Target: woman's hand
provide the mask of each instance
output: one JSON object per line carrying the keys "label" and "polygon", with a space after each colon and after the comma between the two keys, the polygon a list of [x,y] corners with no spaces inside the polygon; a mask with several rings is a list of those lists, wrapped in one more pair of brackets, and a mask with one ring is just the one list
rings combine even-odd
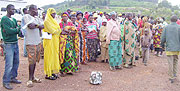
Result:
{"label": "woman's hand", "polygon": [[34,23],[30,23],[28,26],[29,29],[35,29],[37,25]]}
{"label": "woman's hand", "polygon": [[87,31],[87,29],[86,28],[82,28],[82,31]]}
{"label": "woman's hand", "polygon": [[37,27],[41,30],[44,29],[44,25],[41,25]]}
{"label": "woman's hand", "polygon": [[110,44],[110,40],[106,39],[106,44],[109,45]]}
{"label": "woman's hand", "polygon": [[75,31],[71,31],[71,34],[75,34],[76,32]]}
{"label": "woman's hand", "polygon": [[67,35],[69,34],[65,31],[62,31],[61,34],[63,35]]}

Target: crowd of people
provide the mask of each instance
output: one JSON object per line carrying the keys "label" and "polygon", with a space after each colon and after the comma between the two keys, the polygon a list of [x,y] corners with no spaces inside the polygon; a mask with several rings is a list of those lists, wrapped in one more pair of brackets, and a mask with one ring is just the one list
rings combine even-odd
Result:
{"label": "crowd of people", "polygon": [[[5,55],[5,70],[3,78],[3,86],[7,89],[13,89],[10,83],[15,83],[19,84],[22,82],[16,79],[18,74],[17,72],[19,64],[19,52],[18,39],[17,35],[24,35],[24,57],[28,57],[29,67],[29,78],[27,82],[27,87],[33,87],[34,83],[41,83],[41,80],[34,76],[35,73],[36,63],[40,61],[41,58],[44,58],[44,67],[45,79],[52,80],[56,80],[59,76],[64,77],[67,75],[73,75],[74,72],[78,72],[81,68],[81,65],[86,65],[90,62],[95,62],[100,61],[104,63],[109,63],[110,70],[115,71],[115,70],[125,68],[130,69],[136,66],[136,61],[141,58],[146,67],[149,59],[149,53],[152,52],[158,57],[162,57],[165,46],[166,46],[166,55],[168,55],[169,61],[170,81],[173,83],[175,77],[177,72],[177,65],[178,57],[180,49],[180,26],[178,25],[180,21],[178,20],[177,16],[172,16],[171,20],[172,24],[168,25],[164,17],[159,17],[155,19],[151,16],[145,16],[135,15],[135,13],[125,13],[119,14],[115,12],[108,13],[99,11],[93,12],[84,12],[84,13],[80,11],[74,12],[70,9],[67,10],[67,12],[62,13],[60,22],[58,22],[56,15],[56,9],[50,8],[45,12],[42,13],[42,17],[36,16],[38,15],[37,6],[35,5],[31,5],[27,8],[23,8],[24,15],[20,24],[12,17],[11,17],[14,13],[15,7],[11,3],[7,7],[7,15],[1,18],[1,29],[3,45],[2,48]],[[138,48],[138,52],[134,51]],[[172,62],[173,59],[175,63]]]}

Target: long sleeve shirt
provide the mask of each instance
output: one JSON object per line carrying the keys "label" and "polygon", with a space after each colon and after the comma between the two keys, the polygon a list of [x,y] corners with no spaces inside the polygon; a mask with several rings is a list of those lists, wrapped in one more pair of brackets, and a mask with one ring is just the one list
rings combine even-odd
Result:
{"label": "long sleeve shirt", "polygon": [[112,20],[108,21],[107,26],[107,31],[108,29],[107,34],[106,43],[109,44],[110,44],[110,40],[115,40],[119,41],[121,37],[121,28],[119,23],[117,22],[119,21],[115,21],[111,19]]}
{"label": "long sleeve shirt", "polygon": [[2,17],[1,22],[1,30],[3,38],[3,41],[6,43],[16,43],[18,41],[17,37],[17,33],[18,35],[20,31],[19,25],[18,27],[16,19],[12,18],[7,18],[9,17],[6,16]]}
{"label": "long sleeve shirt", "polygon": [[180,51],[180,27],[176,22],[172,22],[172,23],[168,25],[165,27],[161,36],[161,45],[162,47],[166,47],[166,51],[173,51],[171,52],[175,51],[173,52],[178,51]]}

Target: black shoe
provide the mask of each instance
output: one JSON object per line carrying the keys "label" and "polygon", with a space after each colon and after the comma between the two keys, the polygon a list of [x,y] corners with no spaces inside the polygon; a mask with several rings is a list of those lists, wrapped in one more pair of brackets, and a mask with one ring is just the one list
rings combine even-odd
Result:
{"label": "black shoe", "polygon": [[12,90],[13,89],[12,85],[11,87],[9,83],[6,84],[3,84],[3,88],[4,87],[9,90]]}
{"label": "black shoe", "polygon": [[123,68],[120,66],[115,66],[115,68],[121,70]]}
{"label": "black shoe", "polygon": [[57,74],[53,74],[51,75],[57,78],[59,78]]}
{"label": "black shoe", "polygon": [[174,79],[169,79],[171,83],[174,83]]}
{"label": "black shoe", "polygon": [[104,63],[106,61],[102,60],[101,63]]}
{"label": "black shoe", "polygon": [[47,74],[45,78],[45,79],[52,80],[56,80],[57,78],[53,76],[48,77]]}
{"label": "black shoe", "polygon": [[109,63],[109,61],[110,60],[106,59],[106,63]]}
{"label": "black shoe", "polygon": [[27,55],[22,55],[25,57],[27,57]]}
{"label": "black shoe", "polygon": [[21,84],[21,81],[16,79],[11,79],[11,83],[20,84]]}
{"label": "black shoe", "polygon": [[73,75],[73,73],[67,73],[67,75]]}

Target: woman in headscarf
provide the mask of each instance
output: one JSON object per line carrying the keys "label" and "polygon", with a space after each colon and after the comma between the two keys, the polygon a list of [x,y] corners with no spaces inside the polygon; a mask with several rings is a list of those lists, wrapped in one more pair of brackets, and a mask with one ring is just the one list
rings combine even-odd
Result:
{"label": "woman in headscarf", "polygon": [[82,17],[83,19],[83,13],[80,11],[78,11],[76,16],[77,18],[76,22],[78,23],[78,28],[77,28],[79,32],[79,38],[80,42],[79,40],[80,45],[79,48],[80,48],[79,53],[79,62],[82,64],[86,64],[86,63],[89,58],[87,48],[86,41],[87,43],[86,36],[86,32],[88,31],[85,30],[83,24],[84,26],[83,22]]}
{"label": "woman in headscarf", "polygon": [[[163,24],[162,26],[163,19],[160,17],[156,19],[157,23],[155,26],[155,32],[153,37],[154,43],[153,42],[155,50],[156,53],[154,53],[158,56],[162,56],[163,52],[163,50],[160,45],[161,44],[160,41],[161,36],[163,29]],[[158,53],[161,52],[160,54]]]}
{"label": "woman in headscarf", "polygon": [[93,15],[89,15],[87,26],[88,30],[87,39],[87,46],[89,54],[89,61],[96,61],[98,49],[98,42],[99,44],[98,39],[98,27],[97,23],[93,21],[94,17],[93,19]]}
{"label": "woman in headscarf", "polygon": [[60,55],[61,71],[61,76],[65,76],[64,72],[65,73],[72,75],[72,72],[76,72],[78,70],[78,66],[77,62],[79,54],[79,38],[77,29],[73,26],[72,22],[68,22],[67,19],[68,21],[68,15],[67,13],[63,13],[61,16],[62,18],[62,22],[59,24],[61,29],[62,29],[62,33],[60,35]]}
{"label": "woman in headscarf", "polygon": [[111,15],[111,19],[112,20],[108,21],[107,26],[107,31],[108,29],[107,33],[106,44],[110,45],[109,46],[109,61],[110,69],[113,70],[121,68],[122,62],[122,47],[121,42],[122,44],[121,35],[121,30],[120,23],[118,23],[117,19],[116,21],[116,17],[117,17],[115,12],[112,12]]}
{"label": "woman in headscarf", "polygon": [[135,65],[135,44],[136,32],[135,34],[136,29],[135,25],[132,21],[132,15],[133,14],[129,13],[127,15],[127,20],[125,21],[124,28],[124,43],[125,41],[124,48],[124,57],[123,61],[125,62],[125,68],[131,68],[130,64],[131,65]]}
{"label": "woman in headscarf", "polygon": [[61,36],[59,36],[61,32],[61,30],[58,24],[54,18],[55,18],[56,13],[55,9],[51,8],[50,7],[47,11],[46,17],[44,23],[44,30],[43,32],[48,34],[50,37],[52,34],[52,38],[46,39],[45,37],[43,41],[44,53],[44,71],[46,75],[46,79],[55,80],[57,79],[57,75],[55,74],[59,73],[60,68],[59,59],[59,37]]}

